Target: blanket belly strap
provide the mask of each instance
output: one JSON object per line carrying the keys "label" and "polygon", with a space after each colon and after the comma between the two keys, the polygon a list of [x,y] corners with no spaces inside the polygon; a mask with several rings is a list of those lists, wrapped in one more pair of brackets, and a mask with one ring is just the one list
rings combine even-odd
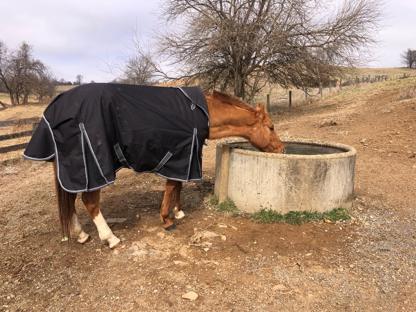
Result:
{"label": "blanket belly strap", "polygon": [[173,155],[170,151],[168,151],[158,164],[152,171],[156,172],[160,170],[169,160]]}
{"label": "blanket belly strap", "polygon": [[131,168],[131,167],[128,163],[122,151],[119,143],[116,143],[113,147],[117,157],[120,163],[127,168]]}

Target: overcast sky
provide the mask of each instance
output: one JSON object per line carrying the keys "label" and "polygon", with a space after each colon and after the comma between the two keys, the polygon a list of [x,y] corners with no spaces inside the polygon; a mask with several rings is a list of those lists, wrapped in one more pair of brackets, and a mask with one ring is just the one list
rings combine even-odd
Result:
{"label": "overcast sky", "polygon": [[[26,41],[33,46],[35,56],[47,64],[58,79],[75,80],[76,74],[82,74],[86,82],[93,80],[99,82],[112,81],[119,73],[118,69],[132,52],[134,33],[138,33],[142,42],[150,46],[154,33],[165,27],[160,17],[160,7],[163,0],[74,0],[68,1],[46,0],[0,0],[0,39],[11,49],[16,48],[22,41]],[[377,37],[378,47],[373,50],[373,56],[371,60],[366,60],[367,66],[378,67],[400,67],[400,53],[408,48],[416,48],[416,0],[384,0],[384,18],[382,28]]]}

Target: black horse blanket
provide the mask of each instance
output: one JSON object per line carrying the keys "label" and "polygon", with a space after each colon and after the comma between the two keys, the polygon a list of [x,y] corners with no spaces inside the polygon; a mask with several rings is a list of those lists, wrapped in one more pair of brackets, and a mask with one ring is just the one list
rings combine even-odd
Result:
{"label": "black horse blanket", "polygon": [[153,172],[167,178],[182,181],[197,180],[202,178],[202,145],[208,136],[209,126],[209,119],[205,97],[198,87],[186,87],[182,88],[170,87],[139,86],[115,84],[87,84],[72,89],[57,96],[47,108],[24,153],[25,158],[33,160],[56,160],[58,181],[66,191],[75,193],[95,190],[114,182],[117,170],[123,167],[131,168],[138,172]]}

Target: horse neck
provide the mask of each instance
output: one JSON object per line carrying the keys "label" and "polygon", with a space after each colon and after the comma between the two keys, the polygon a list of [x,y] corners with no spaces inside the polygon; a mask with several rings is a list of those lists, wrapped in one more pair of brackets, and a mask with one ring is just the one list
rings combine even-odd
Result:
{"label": "horse neck", "polygon": [[252,128],[256,121],[255,111],[249,108],[245,108],[227,103],[224,103],[216,99],[211,98],[207,98],[207,101],[210,119],[209,139],[217,139],[234,136],[237,136],[249,139]]}

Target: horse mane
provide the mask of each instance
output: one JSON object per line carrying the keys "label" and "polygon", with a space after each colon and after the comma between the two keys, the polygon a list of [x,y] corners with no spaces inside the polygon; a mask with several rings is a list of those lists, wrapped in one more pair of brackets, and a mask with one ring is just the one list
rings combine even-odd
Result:
{"label": "horse mane", "polygon": [[251,111],[255,111],[255,109],[249,105],[244,102],[233,96],[231,96],[222,92],[221,92],[214,90],[212,94],[214,98],[219,100],[223,103],[224,103],[242,108],[243,109]]}

